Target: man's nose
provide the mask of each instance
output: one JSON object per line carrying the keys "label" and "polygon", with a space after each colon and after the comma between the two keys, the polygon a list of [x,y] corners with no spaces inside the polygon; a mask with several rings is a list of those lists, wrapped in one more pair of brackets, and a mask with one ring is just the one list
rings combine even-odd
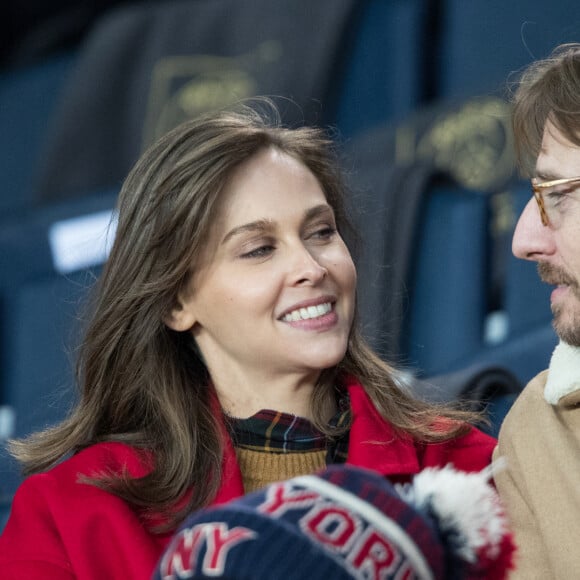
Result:
{"label": "man's nose", "polygon": [[542,224],[540,213],[535,199],[532,197],[526,205],[519,218],[513,235],[512,244],[512,252],[518,258],[527,260],[538,261],[554,253],[555,248],[553,238],[553,233],[551,228]]}

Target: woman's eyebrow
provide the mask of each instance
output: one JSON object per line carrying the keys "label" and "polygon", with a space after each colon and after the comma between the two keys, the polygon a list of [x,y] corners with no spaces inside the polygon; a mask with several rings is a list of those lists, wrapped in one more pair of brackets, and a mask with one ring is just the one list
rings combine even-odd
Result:
{"label": "woman's eyebrow", "polygon": [[269,231],[273,228],[273,224],[271,220],[263,219],[258,220],[237,226],[230,230],[223,238],[221,244],[225,243],[235,236],[250,232],[262,232]]}
{"label": "woman's eyebrow", "polygon": [[[233,228],[223,237],[221,244],[228,242],[231,238],[241,234],[258,232],[262,233],[270,231],[274,228],[274,224],[272,220],[264,219],[260,219],[255,221],[240,225]],[[308,221],[325,214],[332,216],[334,212],[331,206],[327,204],[321,204],[305,210],[304,221]]]}
{"label": "woman's eyebrow", "polygon": [[323,215],[327,214],[334,217],[334,212],[331,206],[327,204],[321,204],[316,206],[309,209],[305,212],[304,221],[307,221]]}

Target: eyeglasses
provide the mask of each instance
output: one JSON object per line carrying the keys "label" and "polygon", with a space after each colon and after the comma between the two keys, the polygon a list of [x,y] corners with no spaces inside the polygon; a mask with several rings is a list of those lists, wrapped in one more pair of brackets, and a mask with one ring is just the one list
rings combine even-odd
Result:
{"label": "eyeglasses", "polygon": [[580,176],[574,177],[557,179],[541,182],[536,178],[531,179],[532,188],[539,210],[542,223],[545,226],[551,225],[557,228],[561,220],[561,213],[559,210],[559,205],[565,194],[569,192],[569,189],[556,189],[565,186],[577,185],[580,184]]}

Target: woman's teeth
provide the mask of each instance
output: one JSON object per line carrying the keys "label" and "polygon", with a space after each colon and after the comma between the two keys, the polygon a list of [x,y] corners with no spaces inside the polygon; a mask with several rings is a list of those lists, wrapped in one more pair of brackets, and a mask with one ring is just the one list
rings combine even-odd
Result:
{"label": "woman's teeth", "polygon": [[320,317],[331,311],[332,307],[331,302],[320,304],[320,305],[297,309],[284,315],[282,319],[285,322],[304,320]]}

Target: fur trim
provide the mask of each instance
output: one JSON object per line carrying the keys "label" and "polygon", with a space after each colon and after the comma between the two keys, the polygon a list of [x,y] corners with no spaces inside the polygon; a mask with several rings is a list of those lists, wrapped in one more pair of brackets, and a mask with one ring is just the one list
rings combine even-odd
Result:
{"label": "fur trim", "polygon": [[546,401],[552,405],[557,405],[561,398],[579,389],[580,389],[580,347],[574,347],[562,341],[561,340],[554,350],[550,362],[547,381],[544,390],[544,397]]}

